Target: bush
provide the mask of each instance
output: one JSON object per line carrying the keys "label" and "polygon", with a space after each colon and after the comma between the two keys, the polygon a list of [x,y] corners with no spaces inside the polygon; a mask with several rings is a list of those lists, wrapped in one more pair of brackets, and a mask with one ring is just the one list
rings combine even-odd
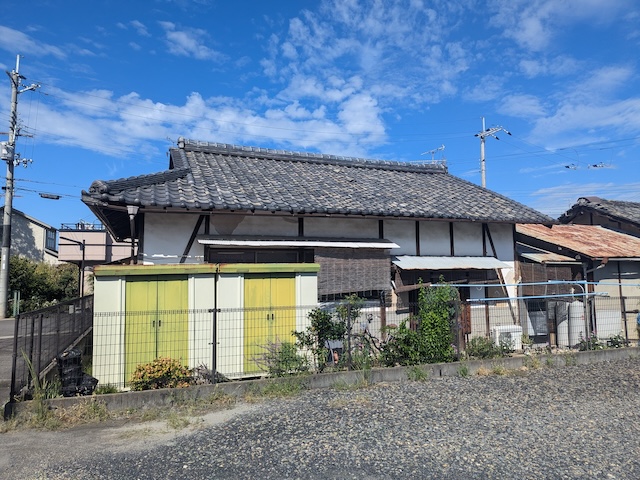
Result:
{"label": "bush", "polygon": [[266,370],[271,377],[281,377],[303,373],[309,370],[308,362],[306,358],[298,354],[296,345],[292,342],[286,342],[278,343],[270,343],[264,347],[266,351],[256,362],[263,370]]}
{"label": "bush", "polygon": [[500,357],[504,355],[502,347],[496,345],[491,338],[478,336],[471,339],[467,345],[465,350],[466,354],[470,357],[482,359]]}
{"label": "bush", "polygon": [[192,373],[187,367],[182,365],[180,361],[166,357],[156,359],[150,363],[138,365],[132,375],[129,382],[131,389],[136,391],[166,388],[182,388],[187,387],[193,383],[193,378]]}
{"label": "bush", "polygon": [[[454,287],[448,285],[439,287],[422,287],[419,292],[418,299],[418,314],[416,318],[418,325],[416,330],[409,329],[405,320],[397,329],[388,329],[389,339],[382,347],[381,359],[386,366],[402,365],[414,365],[425,363],[452,362],[454,358],[454,349],[452,345],[454,337],[453,333],[459,302],[458,290]],[[439,282],[444,283],[442,276]]]}
{"label": "bush", "polygon": [[347,331],[347,327],[345,322],[341,320],[335,321],[330,312],[316,308],[309,313],[310,326],[303,332],[294,331],[293,334],[297,339],[296,343],[298,348],[303,349],[309,349],[313,354],[317,370],[322,372],[326,366],[327,362],[328,349],[326,347],[328,341],[333,340],[343,340]]}

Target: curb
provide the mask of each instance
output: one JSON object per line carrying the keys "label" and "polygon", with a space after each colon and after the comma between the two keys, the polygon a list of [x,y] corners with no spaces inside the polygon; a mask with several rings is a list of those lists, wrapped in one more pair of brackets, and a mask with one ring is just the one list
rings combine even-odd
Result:
{"label": "curb", "polygon": [[[516,370],[524,366],[536,356],[526,355],[493,359],[434,364],[406,367],[375,368],[371,370],[336,372],[299,376],[228,382],[211,385],[198,385],[185,388],[150,390],[78,397],[57,398],[48,400],[49,409],[66,409],[82,403],[100,401],[111,411],[167,406],[183,402],[208,398],[217,393],[223,393],[231,396],[240,397],[251,391],[260,392],[270,384],[277,383],[298,382],[307,389],[319,389],[340,386],[356,386],[365,382],[369,384],[384,383],[408,382],[418,367],[426,375],[426,379],[442,377],[460,376],[461,369],[465,369],[465,376],[473,376],[483,369],[490,371],[498,366],[508,370]],[[640,348],[626,348],[592,351],[543,354],[537,356],[551,362],[554,366],[579,365],[640,357]],[[16,415],[30,407],[31,401],[13,403],[11,412]],[[5,404],[5,412],[9,405]]]}

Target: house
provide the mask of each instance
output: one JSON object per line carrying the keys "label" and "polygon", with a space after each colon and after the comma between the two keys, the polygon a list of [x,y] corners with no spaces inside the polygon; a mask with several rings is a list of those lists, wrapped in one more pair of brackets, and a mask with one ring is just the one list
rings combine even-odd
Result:
{"label": "house", "polygon": [[[583,302],[573,305],[584,312],[577,311],[586,322],[572,338],[556,339],[564,346],[573,346],[578,342],[580,332],[585,337],[592,332],[605,339],[611,336],[621,335],[628,339],[636,339],[635,316],[640,305],[640,238],[596,225],[554,225],[550,226],[538,225],[516,225],[516,235],[520,274],[523,283],[539,283],[523,287],[521,295],[533,297],[526,302],[532,329],[535,335],[545,335],[550,332],[556,334],[556,325],[569,315],[568,307],[571,301]],[[545,299],[538,298],[550,294],[559,295],[558,300],[549,305]],[[576,282],[572,285],[553,285],[559,281]]]}
{"label": "house", "polygon": [[130,259],[135,255],[135,246],[130,242],[116,242],[101,223],[95,223],[79,222],[74,224],[62,224],[59,231],[58,260],[71,263],[77,264],[80,272],[81,294],[90,292],[92,287],[91,279],[93,266],[114,263],[130,263]]}
{"label": "house", "polygon": [[[25,257],[36,262],[42,262],[54,264],[58,263],[57,238],[57,233],[56,229],[41,221],[14,208],[12,210],[11,233],[11,255],[20,256]],[[4,214],[4,207],[0,207],[0,215]],[[0,224],[0,237],[3,227]]]}
{"label": "house", "polygon": [[569,210],[559,217],[558,221],[563,224],[600,225],[604,227],[624,232],[636,236],[640,236],[640,202],[608,200],[597,197],[581,197]]}
{"label": "house", "polygon": [[[202,310],[228,308],[265,310],[271,332],[304,328],[306,315],[281,321],[273,315],[273,306],[311,307],[354,293],[366,298],[411,304],[418,282],[454,281],[460,283],[496,284],[495,288],[464,289],[466,297],[513,295],[515,251],[515,224],[520,223],[554,223],[550,218],[522,204],[449,174],[444,164],[414,164],[181,140],[169,152],[169,168],[162,172],[109,181],[94,181],[89,190],[82,192],[82,200],[101,221],[116,240],[137,243],[137,266],[96,268],[94,338],[106,337],[113,351],[113,335],[118,335],[116,356],[121,359],[137,340],[126,338],[128,329],[104,320],[109,312],[126,312],[135,309],[163,310],[158,292],[171,292],[173,309]],[[191,363],[215,363],[224,374],[245,374],[250,368],[243,359],[259,335],[260,323],[253,324],[240,313],[233,321],[243,328],[230,331],[219,317],[213,332],[210,317],[180,319],[181,350]],[[94,345],[94,366],[100,373],[100,351],[110,355],[103,344]],[[190,353],[197,345],[220,345],[215,355],[203,348],[201,356]],[[117,382],[135,362],[126,360]],[[158,342],[150,337],[156,334],[142,334],[151,343]],[[385,315],[378,315],[378,328]],[[162,285],[167,278],[175,284]]]}

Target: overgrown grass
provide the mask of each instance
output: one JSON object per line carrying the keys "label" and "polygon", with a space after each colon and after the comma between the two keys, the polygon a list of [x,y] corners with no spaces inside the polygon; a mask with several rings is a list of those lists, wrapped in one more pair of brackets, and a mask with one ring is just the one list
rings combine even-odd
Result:
{"label": "overgrown grass", "polygon": [[294,376],[292,377],[286,377],[279,379],[268,379],[261,382],[257,382],[250,385],[244,395],[244,400],[251,402],[257,401],[262,398],[282,398],[295,396],[308,389],[308,384],[303,376]]}
{"label": "overgrown grass", "polygon": [[407,368],[407,376],[408,380],[413,381],[425,381],[428,379],[429,375],[428,371],[423,367],[415,365]]}

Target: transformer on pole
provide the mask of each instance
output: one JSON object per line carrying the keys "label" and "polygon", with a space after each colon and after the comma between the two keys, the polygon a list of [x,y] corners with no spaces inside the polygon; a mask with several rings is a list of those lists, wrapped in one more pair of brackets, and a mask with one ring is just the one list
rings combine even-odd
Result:
{"label": "transformer on pole", "polygon": [[9,265],[11,241],[12,206],[14,191],[14,168],[16,164],[16,155],[15,150],[16,138],[19,134],[17,107],[19,94],[30,90],[34,90],[40,86],[35,83],[20,90],[21,82],[25,77],[19,74],[20,55],[16,59],[16,69],[11,72],[6,72],[11,81],[12,92],[11,101],[10,126],[8,142],[2,142],[0,158],[7,163],[7,169],[3,221],[2,242],[0,264],[0,318],[5,318],[7,313],[9,278]]}

